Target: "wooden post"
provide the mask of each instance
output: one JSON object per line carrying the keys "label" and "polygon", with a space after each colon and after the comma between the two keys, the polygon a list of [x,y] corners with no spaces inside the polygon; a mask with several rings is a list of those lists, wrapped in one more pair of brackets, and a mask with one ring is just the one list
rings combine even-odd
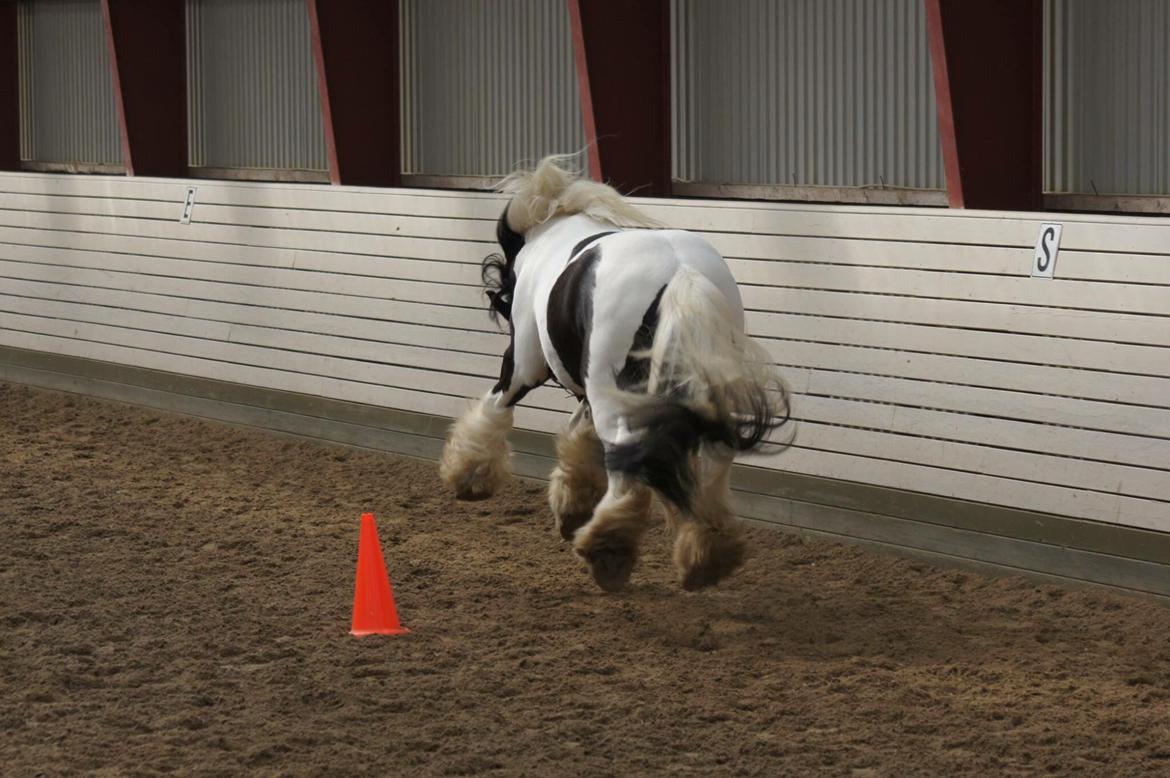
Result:
{"label": "wooden post", "polygon": [[20,120],[17,3],[0,0],[0,170],[20,170]]}
{"label": "wooden post", "polygon": [[924,0],[950,207],[1007,210],[1036,210],[1042,208],[1042,83],[1042,0]]}
{"label": "wooden post", "polygon": [[348,0],[344,2],[308,0],[314,58],[316,63],[331,182],[335,184],[380,186],[399,186],[401,182],[398,0]]}
{"label": "wooden post", "polygon": [[669,196],[671,188],[670,55],[669,0],[638,0],[634,2],[612,2],[608,0],[568,0],[587,142],[590,146],[590,172],[595,179],[607,181],[625,193],[652,196]]}
{"label": "wooden post", "polygon": [[185,2],[181,0],[101,0],[123,148],[123,160],[127,175],[182,177],[187,175],[188,148]]}

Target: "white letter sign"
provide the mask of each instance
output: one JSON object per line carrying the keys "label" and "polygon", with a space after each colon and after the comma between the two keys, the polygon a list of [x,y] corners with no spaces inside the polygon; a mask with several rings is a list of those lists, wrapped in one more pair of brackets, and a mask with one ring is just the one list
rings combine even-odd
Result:
{"label": "white letter sign", "polygon": [[1062,229],[1062,224],[1046,223],[1041,225],[1040,233],[1036,245],[1034,259],[1031,273],[1032,277],[1043,278],[1053,278]]}
{"label": "white letter sign", "polygon": [[180,220],[180,224],[189,224],[191,220],[192,212],[195,201],[196,187],[188,187],[182,213]]}

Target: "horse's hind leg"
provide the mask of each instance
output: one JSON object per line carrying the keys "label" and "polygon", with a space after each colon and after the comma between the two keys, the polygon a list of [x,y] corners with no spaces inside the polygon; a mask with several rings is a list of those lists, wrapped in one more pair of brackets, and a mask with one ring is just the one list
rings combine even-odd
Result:
{"label": "horse's hind leg", "polygon": [[683,588],[692,591],[714,585],[729,575],[742,564],[746,551],[739,524],[728,504],[731,458],[709,462],[691,509],[678,515],[678,531],[674,548],[674,561]]}
{"label": "horse's hind leg", "polygon": [[549,491],[549,503],[559,532],[565,540],[571,540],[578,529],[590,520],[595,508],[607,490],[607,481],[604,466],[604,449],[595,429],[587,402],[582,402],[571,419],[567,430],[558,437],[556,445],[558,464],[550,476]]}
{"label": "horse's hind leg", "polygon": [[576,533],[573,550],[588,564],[593,578],[601,588],[607,591],[617,591],[626,584],[636,561],[639,543],[650,522],[651,494],[649,488],[621,474],[609,473],[608,478],[608,489],[596,507],[589,522]]}

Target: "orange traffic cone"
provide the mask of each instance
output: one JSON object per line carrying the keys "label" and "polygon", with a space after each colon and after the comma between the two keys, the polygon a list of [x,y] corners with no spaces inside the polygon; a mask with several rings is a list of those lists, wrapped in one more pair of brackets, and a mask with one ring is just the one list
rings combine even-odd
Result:
{"label": "orange traffic cone", "polygon": [[351,634],[359,637],[374,634],[392,635],[405,633],[409,631],[400,624],[378,537],[373,513],[362,514],[355,586]]}

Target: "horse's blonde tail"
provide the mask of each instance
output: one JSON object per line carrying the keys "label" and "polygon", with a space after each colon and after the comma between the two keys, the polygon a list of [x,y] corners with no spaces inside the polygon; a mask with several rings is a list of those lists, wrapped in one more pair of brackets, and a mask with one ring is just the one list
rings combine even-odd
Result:
{"label": "horse's blonde tail", "polygon": [[656,331],[648,354],[634,355],[649,359],[649,374],[644,393],[621,392],[624,418],[634,436],[629,442],[611,447],[606,456],[607,468],[639,477],[682,510],[689,510],[696,477],[692,455],[705,448],[718,458],[729,459],[736,453],[770,446],[779,452],[792,438],[770,439],[772,433],[787,423],[789,416],[789,390],[771,363],[770,355],[738,327],[730,302],[714,284],[696,270],[684,267],[669,281],[660,298]]}

